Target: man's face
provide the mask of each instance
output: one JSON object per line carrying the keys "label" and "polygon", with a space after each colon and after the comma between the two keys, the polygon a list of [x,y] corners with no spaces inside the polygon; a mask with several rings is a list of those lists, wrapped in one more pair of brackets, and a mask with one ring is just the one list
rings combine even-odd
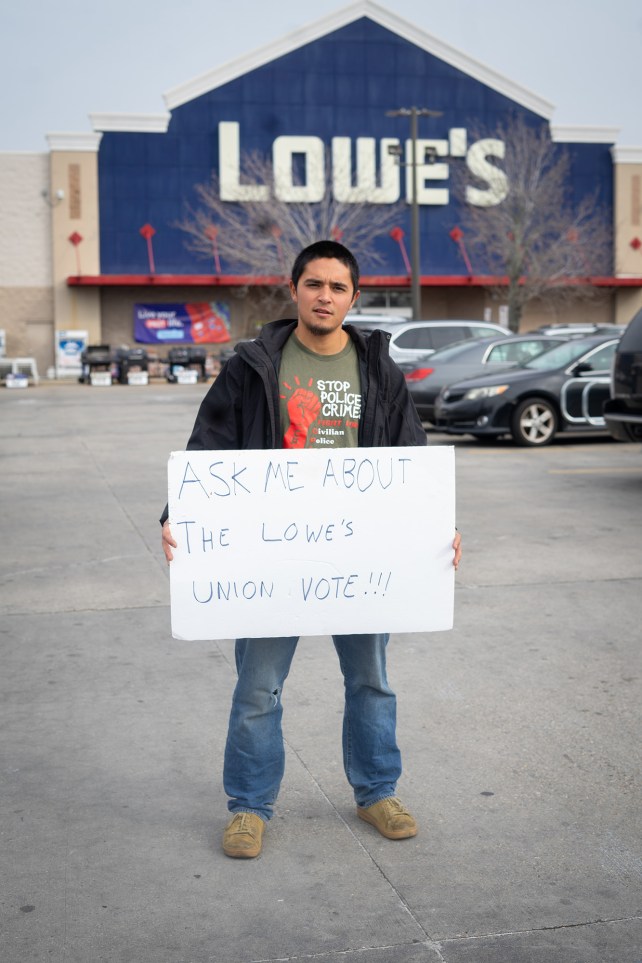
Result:
{"label": "man's face", "polygon": [[352,278],[349,268],[341,262],[333,258],[320,258],[307,263],[296,287],[290,282],[291,295],[298,308],[299,322],[307,332],[316,337],[330,335],[340,328],[348,311],[357,300],[359,293],[353,291]]}

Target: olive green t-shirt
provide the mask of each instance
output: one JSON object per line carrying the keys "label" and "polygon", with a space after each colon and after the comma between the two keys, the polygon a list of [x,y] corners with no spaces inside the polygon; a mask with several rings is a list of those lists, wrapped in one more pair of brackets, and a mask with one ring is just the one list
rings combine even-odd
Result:
{"label": "olive green t-shirt", "polygon": [[284,448],[357,447],[359,422],[361,414],[361,387],[357,351],[351,339],[342,351],[334,355],[320,355],[304,347],[293,332],[284,346],[279,373],[280,411]]}

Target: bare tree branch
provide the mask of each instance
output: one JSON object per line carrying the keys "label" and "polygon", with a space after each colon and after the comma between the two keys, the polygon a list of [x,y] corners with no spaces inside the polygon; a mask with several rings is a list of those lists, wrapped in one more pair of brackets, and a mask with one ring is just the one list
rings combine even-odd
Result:
{"label": "bare tree branch", "polygon": [[326,187],[322,200],[318,202],[287,202],[276,196],[272,164],[259,154],[249,153],[242,156],[241,167],[245,178],[250,182],[265,185],[269,191],[268,201],[225,202],[220,199],[220,177],[215,173],[208,184],[195,185],[200,204],[189,208],[179,226],[187,235],[187,246],[202,257],[212,259],[214,238],[223,272],[288,278],[293,260],[302,248],[320,239],[336,239],[347,245],[358,259],[373,265],[382,264],[382,259],[375,247],[376,239],[388,233],[406,210],[404,204],[375,204],[357,200],[353,203],[339,202],[334,197],[328,172],[330,168],[329,157],[325,158],[324,176]]}
{"label": "bare tree branch", "polygon": [[610,223],[605,211],[600,208],[595,193],[574,204],[569,191],[570,159],[567,153],[552,143],[547,127],[533,128],[520,118],[501,126],[486,144],[505,144],[505,155],[499,164],[488,164],[481,187],[470,184],[470,173],[461,171],[457,177],[458,191],[465,201],[463,225],[477,272],[508,278],[507,284],[493,288],[494,296],[508,301],[510,328],[517,331],[524,304],[534,298],[549,301],[596,297],[596,288],[589,283],[577,283],[597,275],[610,275],[612,267],[612,237]]}

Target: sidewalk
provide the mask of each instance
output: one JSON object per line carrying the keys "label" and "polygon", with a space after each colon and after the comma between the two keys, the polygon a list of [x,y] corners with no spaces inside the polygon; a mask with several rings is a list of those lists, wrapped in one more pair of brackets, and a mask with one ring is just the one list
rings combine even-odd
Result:
{"label": "sidewalk", "polygon": [[399,791],[421,826],[416,839],[389,843],[357,818],[341,765],[342,681],[330,639],[303,638],[284,695],[287,766],[283,789],[259,860],[237,861],[224,858],[219,841],[227,816],[221,781],[222,754],[234,676],[232,641],[180,643],[170,637],[167,569],[161,554],[158,517],[165,501],[165,467],[169,450],[184,448],[204,386],[106,387],[43,384],[23,391],[0,390],[0,435],[3,551],[0,572],[2,815],[2,963],[251,963],[288,960],[325,963],[636,963],[642,960],[639,762],[642,595],[641,446],[589,440],[539,451],[457,442],[458,524],[464,534],[465,556],[458,579],[454,631],[393,638],[389,674],[399,698],[399,738],[406,768]]}

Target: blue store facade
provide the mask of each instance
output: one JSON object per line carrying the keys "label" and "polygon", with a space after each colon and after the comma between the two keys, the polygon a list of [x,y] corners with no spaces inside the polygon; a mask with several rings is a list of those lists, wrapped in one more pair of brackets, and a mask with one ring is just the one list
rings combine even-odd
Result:
{"label": "blue store facade", "polygon": [[[325,204],[329,191],[344,201],[394,208],[394,230],[382,233],[374,242],[377,260],[361,257],[365,305],[409,305],[412,179],[412,148],[408,116],[389,116],[391,110],[413,106],[430,108],[441,115],[418,119],[417,166],[421,261],[422,311],[423,317],[499,317],[484,280],[488,266],[472,260],[457,229],[462,221],[462,184],[467,184],[468,200],[483,207],[493,202],[490,171],[501,168],[502,144],[495,139],[497,128],[518,120],[534,127],[550,126],[552,105],[375,5],[362,1],[281,41],[166,94],[167,114],[135,119],[114,115],[93,115],[94,130],[102,132],[98,148],[99,274],[68,281],[101,288],[104,340],[123,339],[135,304],[142,302],[216,302],[231,317],[233,335],[241,336],[261,318],[260,288],[283,285],[279,272],[226,255],[224,226],[215,226],[211,252],[194,253],[180,224],[199,203],[197,187],[216,179],[217,189],[230,205],[250,198],[264,206],[269,224],[274,189],[284,203]],[[576,199],[593,194],[612,219],[614,204],[613,131],[572,132],[567,139],[553,128],[553,139],[570,157],[569,193]],[[267,185],[246,168],[245,159],[253,153],[273,166],[278,186]],[[605,295],[599,320],[613,320],[613,307]],[[349,230],[339,235],[350,246]]]}

